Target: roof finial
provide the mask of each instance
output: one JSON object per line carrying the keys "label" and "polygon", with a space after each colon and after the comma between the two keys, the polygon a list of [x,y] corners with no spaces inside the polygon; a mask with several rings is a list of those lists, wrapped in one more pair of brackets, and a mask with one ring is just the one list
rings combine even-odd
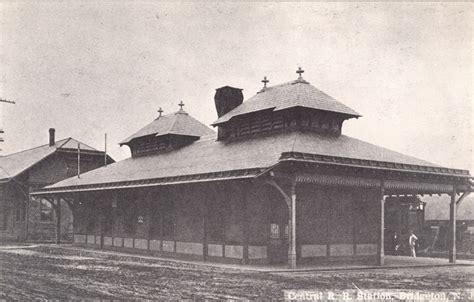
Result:
{"label": "roof finial", "polygon": [[269,81],[265,75],[264,78],[261,82],[265,84],[264,85],[263,88],[267,88],[267,84]]}
{"label": "roof finial", "polygon": [[183,111],[184,104],[183,101],[179,101],[181,102],[178,104],[180,107],[180,111]]}
{"label": "roof finial", "polygon": [[299,77],[297,78],[301,79],[302,77],[302,73],[304,73],[304,70],[300,67],[297,68],[299,69],[295,72],[299,74]]}
{"label": "roof finial", "polygon": [[161,107],[160,107],[158,111],[159,115],[159,117],[161,117],[163,112],[164,112]]}

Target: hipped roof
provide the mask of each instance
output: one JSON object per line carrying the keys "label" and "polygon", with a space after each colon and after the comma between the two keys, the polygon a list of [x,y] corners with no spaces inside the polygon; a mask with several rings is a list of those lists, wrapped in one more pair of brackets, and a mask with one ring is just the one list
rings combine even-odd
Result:
{"label": "hipped roof", "polygon": [[[250,170],[257,173],[278,163],[283,152],[292,152],[325,155],[335,157],[404,164],[421,166],[438,167],[437,165],[396,152],[347,136],[333,137],[312,133],[292,132],[294,133],[284,133],[263,137],[257,137],[234,142],[217,141],[215,135],[206,137],[180,149],[167,153],[126,159],[110,166],[97,169],[84,174],[79,178],[69,178],[46,188],[46,191],[53,191],[84,186],[95,187],[99,188],[103,185],[116,183],[125,186],[132,186],[135,182],[193,175],[201,175],[207,173]],[[406,166],[401,168],[408,170]]]}
{"label": "hipped roof", "polygon": [[37,163],[44,159],[58,150],[66,150],[77,149],[79,143],[81,147],[81,151],[90,151],[101,152],[73,138],[67,138],[57,141],[52,147],[48,144],[29,149],[23,151],[0,157],[0,180],[9,179],[17,176],[30,168]]}
{"label": "hipped roof", "polygon": [[247,100],[237,107],[221,117],[212,124],[217,125],[228,121],[234,117],[252,112],[270,109],[275,111],[301,106],[299,107],[310,108],[325,111],[343,114],[349,117],[360,117],[359,113],[340,102],[313,86],[301,78],[300,79],[282,84],[268,87]]}
{"label": "hipped roof", "polygon": [[138,131],[121,142],[120,145],[126,144],[130,143],[133,139],[152,135],[157,136],[161,136],[170,134],[177,135],[200,137],[213,134],[214,132],[206,126],[192,117],[183,110],[179,110],[179,111],[159,117],[149,124]]}

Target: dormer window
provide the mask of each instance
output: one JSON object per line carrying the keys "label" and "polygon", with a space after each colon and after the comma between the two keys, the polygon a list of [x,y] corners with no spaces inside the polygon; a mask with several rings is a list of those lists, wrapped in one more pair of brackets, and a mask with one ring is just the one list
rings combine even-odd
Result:
{"label": "dormer window", "polygon": [[127,145],[131,148],[132,157],[142,156],[167,152],[186,146],[206,135],[213,135],[214,131],[190,116],[183,109],[184,104],[182,102],[178,105],[181,107],[179,111],[166,115],[162,115],[163,111],[160,107],[158,118],[137,132],[120,143],[120,145]]}
{"label": "dormer window", "polygon": [[325,135],[337,136],[341,134],[343,122],[348,119],[360,117],[358,113],[313,86],[302,77],[303,69],[298,69],[298,79],[281,85],[267,86],[268,80],[263,78],[264,87],[254,96],[244,102],[241,90],[227,86],[217,89],[215,98],[218,118],[212,125],[218,127],[218,140],[224,140],[257,135],[263,133],[268,133],[286,131],[313,131]]}

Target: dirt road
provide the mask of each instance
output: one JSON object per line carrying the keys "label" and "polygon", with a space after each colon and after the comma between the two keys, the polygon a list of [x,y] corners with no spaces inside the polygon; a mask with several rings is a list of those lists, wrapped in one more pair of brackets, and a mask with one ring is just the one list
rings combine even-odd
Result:
{"label": "dirt road", "polygon": [[41,299],[151,299],[255,299],[259,298],[272,299],[283,299],[283,290],[292,290],[385,289],[442,290],[460,289],[465,290],[474,288],[474,268],[467,266],[425,268],[385,269],[365,271],[351,271],[292,273],[266,273],[200,265],[156,259],[147,259],[118,255],[109,255],[45,246],[32,247],[0,248],[0,299],[22,300]]}

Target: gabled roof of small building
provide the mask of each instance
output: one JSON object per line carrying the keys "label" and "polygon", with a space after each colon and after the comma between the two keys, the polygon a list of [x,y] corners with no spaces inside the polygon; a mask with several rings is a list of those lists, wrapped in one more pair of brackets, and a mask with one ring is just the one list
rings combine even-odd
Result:
{"label": "gabled roof of small building", "polygon": [[25,171],[52,154],[59,150],[64,150],[64,151],[77,149],[78,144],[80,144],[81,152],[85,151],[100,152],[94,148],[87,145],[73,138],[68,138],[57,141],[52,147],[47,144],[15,153],[0,157],[0,180],[9,179],[15,177]]}
{"label": "gabled roof of small building", "polygon": [[337,138],[314,133],[292,132],[229,142],[223,141],[217,141],[215,135],[203,138],[175,151],[167,153],[126,159],[108,167],[103,167],[83,174],[80,179],[76,178],[69,178],[48,187],[44,191],[74,190],[78,188],[99,189],[105,186],[114,188],[121,187],[132,187],[141,183],[150,185],[155,184],[184,182],[201,181],[207,177],[216,179],[223,178],[227,179],[236,175],[240,178],[244,177],[252,177],[280,162],[283,153],[288,152],[307,154],[315,154],[343,159],[357,159],[379,163],[394,163],[401,164],[400,170],[410,171],[413,166],[413,171],[421,172],[419,167],[431,167],[436,170],[437,165],[421,160],[343,135]]}
{"label": "gabled roof of small building", "polygon": [[245,101],[239,106],[222,116],[213,123],[214,126],[228,121],[234,117],[252,112],[271,109],[275,111],[286,109],[293,107],[302,107],[344,114],[353,117],[359,117],[362,115],[313,86],[302,78],[297,79],[297,80],[278,85],[267,87],[263,89],[254,96]]}
{"label": "gabled roof of small building", "polygon": [[177,135],[200,137],[207,135],[211,135],[215,132],[192,117],[182,109],[179,111],[159,117],[149,124],[124,140],[119,144],[121,145],[129,143],[134,139],[141,137],[154,135],[155,136],[161,136],[170,134]]}

